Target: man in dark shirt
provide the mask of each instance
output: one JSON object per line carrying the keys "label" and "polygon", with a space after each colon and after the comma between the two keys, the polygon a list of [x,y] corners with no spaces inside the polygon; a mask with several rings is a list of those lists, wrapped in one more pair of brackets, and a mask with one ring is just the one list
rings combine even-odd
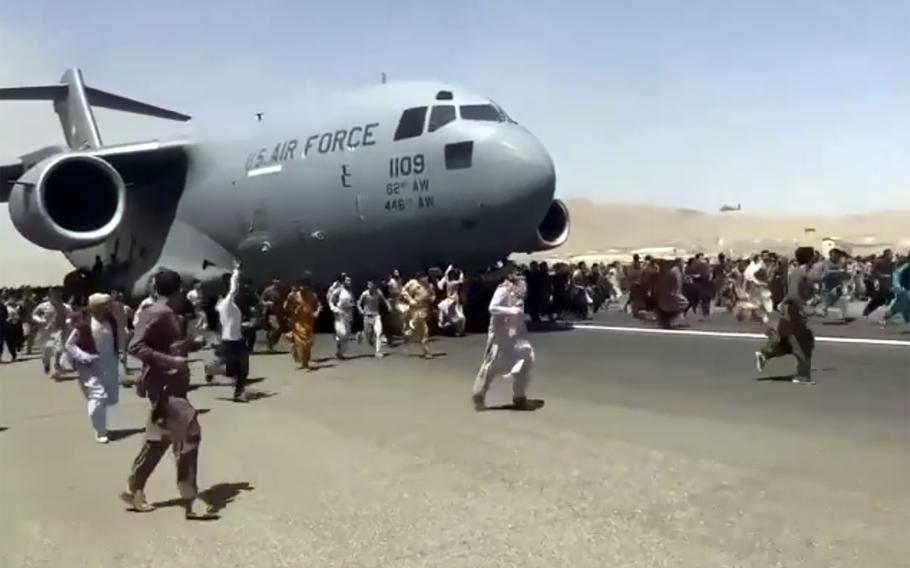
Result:
{"label": "man in dark shirt", "polygon": [[780,314],[776,329],[769,329],[769,339],[766,347],[755,353],[757,370],[762,372],[768,359],[791,354],[797,359],[797,372],[791,382],[798,384],[814,384],[811,378],[811,358],[814,347],[814,335],[808,327],[805,309],[806,302],[813,296],[813,287],[809,274],[815,256],[813,247],[802,247],[796,250],[797,267],[789,272],[787,293],[779,307]]}
{"label": "man in dark shirt", "polygon": [[892,275],[894,268],[893,250],[887,249],[883,252],[882,256],[874,261],[871,277],[872,288],[868,293],[870,299],[863,311],[863,316],[867,317],[872,314],[875,310],[890,303],[892,298]]}
{"label": "man in dark shirt", "polygon": [[196,480],[199,444],[201,440],[201,429],[197,419],[197,412],[187,399],[190,377],[187,356],[190,347],[182,323],[172,308],[182,297],[180,276],[172,271],[164,270],[155,275],[154,285],[158,300],[140,314],[129,350],[130,354],[139,359],[143,366],[137,385],[139,397],[147,397],[151,405],[143,445],[134,462],[128,482],[129,491],[120,495],[136,512],[148,512],[154,509],[147,501],[144,492],[146,481],[171,445],[177,468],[178,487],[187,520],[208,520],[218,518],[211,510],[199,512],[195,509],[198,493]]}

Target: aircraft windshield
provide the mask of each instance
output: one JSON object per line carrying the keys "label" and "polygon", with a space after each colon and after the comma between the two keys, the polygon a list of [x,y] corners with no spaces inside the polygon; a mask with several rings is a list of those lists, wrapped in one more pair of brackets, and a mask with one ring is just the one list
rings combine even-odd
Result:
{"label": "aircraft windshield", "polygon": [[496,107],[491,104],[476,104],[472,105],[461,105],[460,110],[461,118],[465,120],[500,122],[504,121],[503,117]]}
{"label": "aircraft windshield", "polygon": [[433,107],[432,108],[428,128],[428,132],[432,132],[457,119],[454,105],[438,105]]}

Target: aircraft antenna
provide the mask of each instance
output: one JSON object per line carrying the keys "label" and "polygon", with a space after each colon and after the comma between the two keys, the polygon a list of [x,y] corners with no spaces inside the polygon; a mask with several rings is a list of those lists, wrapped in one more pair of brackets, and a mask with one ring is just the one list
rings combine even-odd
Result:
{"label": "aircraft antenna", "polygon": [[386,84],[387,80],[387,77],[385,72],[382,72],[381,77],[381,84]]}
{"label": "aircraft antenna", "polygon": [[259,112],[255,113],[255,115],[257,117],[257,121],[261,122],[264,114],[263,112]]}

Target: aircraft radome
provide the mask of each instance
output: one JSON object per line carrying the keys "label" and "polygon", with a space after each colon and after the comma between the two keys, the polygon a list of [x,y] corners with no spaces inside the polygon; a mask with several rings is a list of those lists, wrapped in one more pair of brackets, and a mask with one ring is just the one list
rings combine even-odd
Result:
{"label": "aircraft radome", "polygon": [[0,89],[0,100],[51,100],[62,125],[67,147],[52,146],[24,155],[18,164],[0,167],[0,201],[8,201],[11,219],[20,233],[38,246],[63,252],[77,269],[102,263],[112,283],[135,294],[144,293],[150,275],[163,266],[180,272],[185,278],[211,282],[219,278],[240,258],[247,276],[260,283],[274,276],[292,280],[308,269],[323,284],[343,270],[356,279],[385,276],[394,267],[407,274],[432,265],[454,263],[468,270],[488,266],[512,253],[548,250],[564,244],[569,232],[569,213],[562,202],[554,199],[555,173],[551,158],[540,142],[492,101],[464,89],[431,82],[394,82],[364,88],[338,97],[328,108],[304,109],[302,118],[268,130],[259,127],[245,140],[192,140],[154,141],[104,146],[91,109],[95,106],[174,120],[189,120],[189,116],[88,87],[78,69],[70,69],[57,85]]}

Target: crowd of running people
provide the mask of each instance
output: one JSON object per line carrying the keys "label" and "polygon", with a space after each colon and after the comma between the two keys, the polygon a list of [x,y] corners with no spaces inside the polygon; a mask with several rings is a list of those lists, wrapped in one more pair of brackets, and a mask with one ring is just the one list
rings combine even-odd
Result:
{"label": "crowd of running people", "polygon": [[[731,259],[722,254],[712,258],[699,254],[689,258],[669,259],[635,255],[629,263],[557,263],[533,262],[521,267],[527,283],[526,311],[532,323],[590,319],[598,312],[606,310],[623,311],[639,319],[654,319],[661,326],[672,327],[690,315],[705,318],[718,311],[732,312],[737,319],[766,321],[786,295],[787,273],[793,268],[795,260],[766,251],[751,257]],[[405,280],[396,271],[385,279],[363,284],[363,293],[355,294],[353,281],[342,274],[325,293],[312,293],[327,310],[318,314],[327,322],[332,322],[331,314],[339,309],[350,310],[351,338],[372,337],[377,316],[385,331],[381,341],[403,337],[406,308],[401,293],[410,280],[426,283],[428,308],[427,333],[461,335],[468,331],[485,331],[489,318],[487,308],[501,274],[501,267],[468,276],[455,267],[429,269],[419,278]],[[890,249],[871,257],[852,257],[834,248],[825,259],[817,253],[810,272],[815,290],[809,303],[819,315],[829,315],[833,307],[835,315],[851,322],[849,302],[866,302],[861,314],[883,324],[900,319],[910,323],[910,273],[907,254],[895,255]],[[74,286],[0,289],[0,361],[33,351],[65,328],[53,306],[60,305],[70,311],[86,306],[91,292],[109,292],[122,309],[125,325],[130,328],[142,303],[128,302],[122,293],[85,278]],[[290,329],[283,313],[287,296],[300,285],[275,280],[263,291],[256,290],[248,280],[241,278],[235,295],[243,323],[242,333],[252,348],[260,331],[270,349]],[[187,284],[185,311],[200,332],[218,332],[217,296],[206,297],[199,282]],[[382,301],[371,300],[371,291],[378,292]]]}

